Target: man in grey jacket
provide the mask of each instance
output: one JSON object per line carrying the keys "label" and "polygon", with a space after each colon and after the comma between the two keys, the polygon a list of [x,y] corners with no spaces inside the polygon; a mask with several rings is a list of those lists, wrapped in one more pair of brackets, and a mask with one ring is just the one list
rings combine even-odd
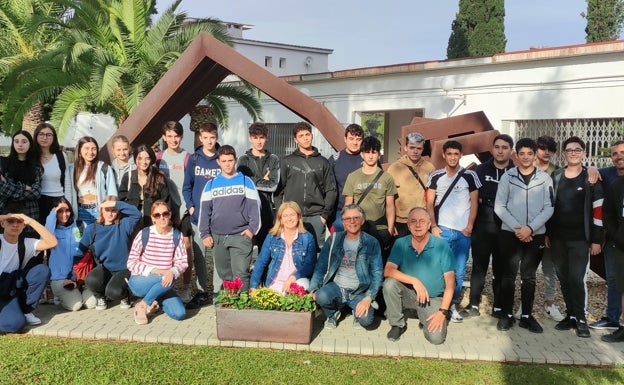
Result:
{"label": "man in grey jacket", "polygon": [[516,144],[517,166],[509,170],[501,177],[496,195],[494,211],[502,221],[499,237],[499,246],[507,251],[503,257],[499,256],[502,275],[498,295],[494,302],[501,305],[502,309],[494,308],[493,314],[499,318],[497,329],[505,331],[512,327],[514,320],[512,313],[516,276],[520,264],[522,312],[519,326],[535,333],[543,333],[542,327],[531,315],[534,300],[536,271],[540,261],[540,249],[544,249],[545,241],[546,223],[553,213],[553,188],[551,177],[533,164],[537,147],[536,142],[529,138],[522,138]]}

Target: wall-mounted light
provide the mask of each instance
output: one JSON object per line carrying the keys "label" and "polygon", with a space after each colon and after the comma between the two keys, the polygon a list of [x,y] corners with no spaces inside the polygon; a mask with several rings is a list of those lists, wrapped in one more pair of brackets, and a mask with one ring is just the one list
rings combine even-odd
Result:
{"label": "wall-mounted light", "polygon": [[467,105],[467,94],[449,94],[449,92],[453,91],[455,87],[455,83],[453,78],[449,77],[444,77],[440,83],[440,88],[445,92],[446,96],[455,100],[459,100],[460,102],[456,109],[463,105]]}

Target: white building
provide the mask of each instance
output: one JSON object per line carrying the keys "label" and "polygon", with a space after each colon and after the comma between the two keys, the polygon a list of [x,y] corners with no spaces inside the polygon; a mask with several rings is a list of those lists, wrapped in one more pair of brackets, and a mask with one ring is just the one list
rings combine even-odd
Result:
{"label": "white building", "polygon": [[[398,150],[397,141],[401,126],[409,124],[414,115],[435,119],[483,110],[495,128],[516,138],[527,136],[532,137],[547,134],[560,141],[575,134],[588,142],[591,161],[610,165],[610,161],[597,159],[599,147],[607,146],[615,137],[620,137],[624,115],[624,41],[547,48],[499,54],[490,57],[411,63],[310,74],[304,73],[282,77],[288,82],[324,105],[344,124],[361,123],[365,114],[380,113],[383,121],[384,147],[387,162],[396,159]],[[292,147],[291,124],[302,119],[266,96],[263,100],[263,120],[272,125],[269,148],[279,154]],[[222,143],[230,143],[240,151],[248,147],[245,133],[251,119],[243,109],[233,103],[228,106],[230,113],[230,127],[222,133]],[[328,155],[332,150],[318,141],[323,154]]]}

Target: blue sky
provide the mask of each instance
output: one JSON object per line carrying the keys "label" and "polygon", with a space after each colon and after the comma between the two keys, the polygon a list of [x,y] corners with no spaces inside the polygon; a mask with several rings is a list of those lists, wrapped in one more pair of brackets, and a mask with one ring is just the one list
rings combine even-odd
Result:
{"label": "blue sky", "polygon": [[[244,37],[249,39],[333,49],[334,53],[329,57],[329,66],[332,71],[344,69],[433,60],[442,60],[446,58],[446,49],[451,30],[451,24],[458,10],[458,0],[388,0],[384,1],[328,0],[218,0],[182,0],[179,10],[185,10],[190,17],[212,17],[227,21],[254,25],[253,29],[245,32]],[[586,0],[507,0],[506,4],[505,31],[507,39],[506,52],[524,50],[534,47],[546,47],[579,44],[585,43],[585,19],[579,15],[586,10]],[[166,9],[173,0],[157,0],[158,9]]]}

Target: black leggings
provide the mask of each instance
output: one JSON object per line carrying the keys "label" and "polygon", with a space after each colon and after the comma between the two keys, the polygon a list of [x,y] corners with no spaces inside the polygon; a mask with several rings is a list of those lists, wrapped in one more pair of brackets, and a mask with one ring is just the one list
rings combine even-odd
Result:
{"label": "black leggings", "polygon": [[119,300],[123,298],[127,298],[129,294],[128,288],[126,280],[131,276],[130,272],[126,269],[119,271],[110,271],[100,263],[87,275],[85,282],[86,287],[94,293],[97,298],[106,297],[113,300]]}

